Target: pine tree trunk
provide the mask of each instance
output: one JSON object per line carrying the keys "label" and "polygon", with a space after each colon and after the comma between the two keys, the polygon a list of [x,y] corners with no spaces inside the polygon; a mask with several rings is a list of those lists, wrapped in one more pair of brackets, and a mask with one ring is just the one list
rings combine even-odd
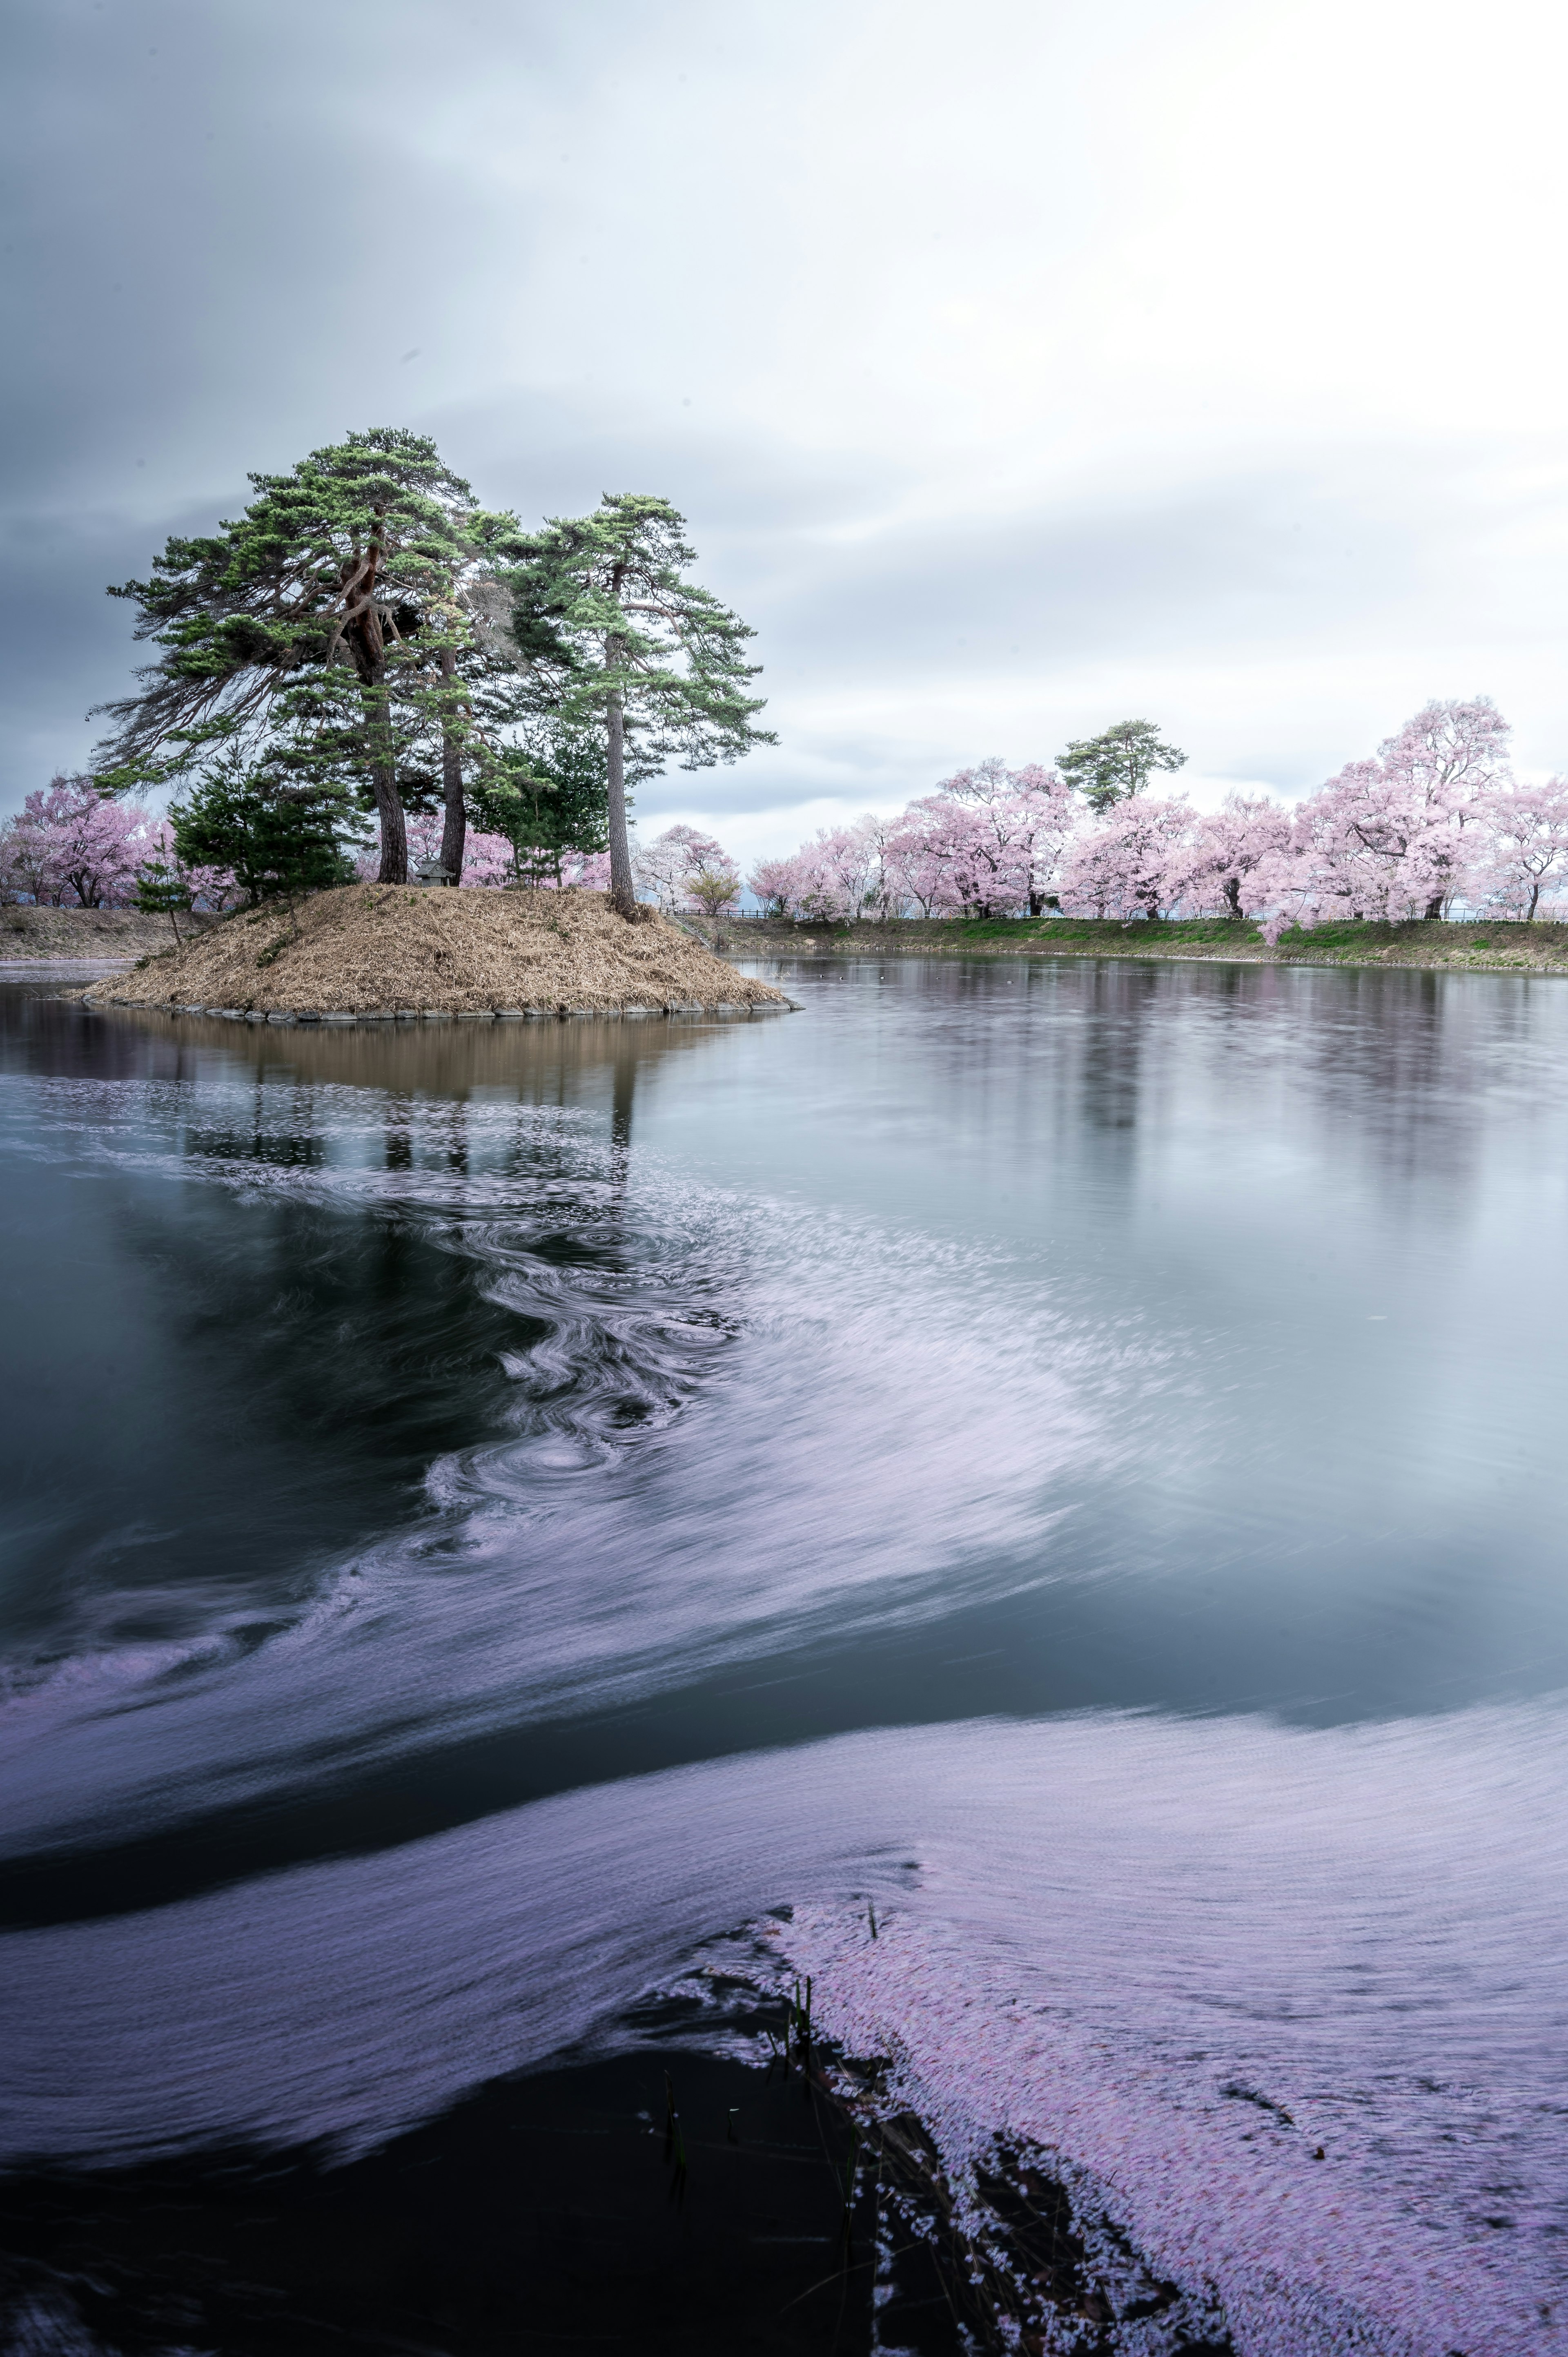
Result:
{"label": "pine tree trunk", "polygon": [[363,559],[345,563],[344,590],[350,617],[344,634],[360,681],[366,727],[366,748],[371,791],[379,818],[381,839],[379,881],[402,885],[408,881],[406,827],[396,782],[395,754],[390,701],[386,687],[385,640],[374,591],[385,552],[383,507],[378,504],[376,530]]}
{"label": "pine tree trunk", "polygon": [[608,832],[611,871],[609,902],[627,920],[635,922],[638,913],[626,813],[624,781],[624,707],[619,693],[612,693],[607,701]]}
{"label": "pine tree trunk", "polygon": [[449,645],[441,650],[441,671],[446,686],[444,702],[442,749],[445,814],[440,862],[446,873],[444,880],[456,887],[461,883],[466,845],[466,813],[464,801],[461,745],[455,729],[456,656]]}
{"label": "pine tree trunk", "polygon": [[408,882],[407,840],[404,816],[397,790],[390,706],[383,678],[363,691],[371,787],[380,823],[381,843],[380,882],[402,885]]}

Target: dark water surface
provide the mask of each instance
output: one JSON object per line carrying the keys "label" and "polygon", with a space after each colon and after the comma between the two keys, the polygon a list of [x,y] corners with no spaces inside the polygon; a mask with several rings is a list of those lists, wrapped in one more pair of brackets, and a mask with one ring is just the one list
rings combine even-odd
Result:
{"label": "dark water surface", "polygon": [[[825,2026],[896,2065],[956,2173],[1000,2130],[1050,2147],[1084,2226],[1215,2296],[1238,2350],[1535,2351],[1568,2347],[1568,1900],[1564,1381],[1568,1345],[1568,991],[1552,980],[1213,965],[812,963],[774,970],[804,1006],[786,1021],[409,1027],[325,1033],[80,1010],[39,979],[0,985],[4,1302],[4,2082],[0,2147],[25,2193],[14,2348],[332,2346],[317,2257],[295,2256],[286,2329],[213,2307],[200,2266],[135,2327],[81,2282],[124,2277],[156,2189],[299,2166],[385,2238],[392,2152],[454,2184],[495,2185],[497,2139],[542,2148],[502,2107],[626,2054],[753,2051],[702,1968],[736,1954],[813,1975]],[[714,2347],[917,2345],[917,2323],[804,2314],[741,2331],[720,2256],[657,2330],[581,2329],[585,2344]],[[461,2199],[486,2317],[433,2299],[355,2346],[518,2347],[506,2284],[539,2276]],[[768,2272],[801,2219],[753,2252],[757,2314],[795,2299]],[[615,2204],[629,2312],[657,2293]],[[1176,2347],[1137,2319],[1080,2346]],[[539,2347],[575,2331],[534,2305]]]}

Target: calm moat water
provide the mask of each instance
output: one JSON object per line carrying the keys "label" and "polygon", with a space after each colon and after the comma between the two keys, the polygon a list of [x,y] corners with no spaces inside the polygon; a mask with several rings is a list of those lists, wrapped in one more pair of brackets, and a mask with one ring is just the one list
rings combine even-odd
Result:
{"label": "calm moat water", "polygon": [[[487,2320],[424,2307],[341,2337],[276,2250],[219,2332],[208,2265],[160,2257],[159,2301],[134,2311],[137,2241],[115,2189],[312,2168],[320,2198],[393,2148],[434,2188],[505,2098],[631,2052],[743,2050],[702,1968],[741,1955],[812,1975],[822,2026],[896,2064],[956,2170],[997,2131],[1047,2148],[1087,2239],[1209,2299],[1208,2344],[1247,2351],[1532,2352],[1568,2348],[1568,988],[1551,980],[1212,965],[814,962],[767,967],[802,1004],[781,1020],[291,1031],[81,1010],[41,974],[0,985],[5,1195],[3,2156],[23,2199],[7,2345],[26,2350],[565,2347],[509,2311],[507,2227],[486,2228]],[[1183,2341],[1123,2306],[1059,2345],[1154,2352]],[[868,2346],[870,2320],[753,2346]]]}

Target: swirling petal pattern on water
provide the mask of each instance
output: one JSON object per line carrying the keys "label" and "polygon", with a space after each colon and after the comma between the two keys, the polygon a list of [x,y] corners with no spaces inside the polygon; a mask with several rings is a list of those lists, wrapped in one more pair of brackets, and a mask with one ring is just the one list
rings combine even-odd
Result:
{"label": "swirling petal pattern on water", "polygon": [[[295,1610],[262,1630],[231,1614],[167,1645],[59,1663],[11,1716],[9,1838],[15,1850],[62,1843],[254,1799],[272,1785],[548,1713],[585,1711],[812,1636],[940,1613],[1051,1577],[1050,1527],[1071,1494],[1060,1485],[1108,1455],[1096,1392],[1161,1378],[1127,1340],[1092,1350],[1040,1293],[1026,1316],[987,1312],[988,1287],[1011,1282],[1005,1258],[887,1234],[868,1222],[693,1187],[642,1157],[635,1171],[579,1122],[518,1109],[409,1105],[398,1113],[413,1167],[376,1167],[385,1114],[356,1099],[313,1112],[332,1159],[256,1159],[254,1140],[296,1135],[297,1107],[247,1108],[247,1158],[214,1153],[211,1107],[180,1153],[145,1142],[142,1109],[60,1086],[94,1157],[141,1175],[338,1209],[350,1200],[466,1265],[476,1289],[516,1325],[519,1346],[500,1354],[513,1396],[505,1436],[437,1459],[426,1473],[427,1514],[324,1577]],[[162,1110],[184,1120],[190,1110],[177,1092]]]}

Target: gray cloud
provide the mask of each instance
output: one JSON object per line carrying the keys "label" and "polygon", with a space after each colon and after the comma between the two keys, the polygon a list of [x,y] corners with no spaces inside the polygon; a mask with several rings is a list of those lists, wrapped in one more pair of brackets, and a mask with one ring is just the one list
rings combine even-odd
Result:
{"label": "gray cloud", "polygon": [[[657,489],[690,515],[704,577],[753,621],[780,747],[735,772],[647,788],[644,815],[701,808],[755,818],[826,798],[852,809],[897,800],[983,750],[1048,759],[1069,736],[1153,706],[1208,779],[1265,779],[1294,791],[1372,742],[1425,694],[1490,690],[1520,715],[1524,759],[1554,764],[1568,721],[1554,650],[1564,628],[1561,439],[1524,418],[1464,426],[1391,402],[1391,360],[1360,414],[1330,386],[1316,422],[1277,383],[1238,392],[1235,358],[1210,363],[1226,417],[1207,424],[1203,351],[1146,344],[1146,382],[1126,366],[1128,322],[1165,299],[1153,224],[1094,177],[1095,113],[1124,91],[1079,31],[1007,0],[983,0],[961,56],[942,11],[809,0],[787,14],[694,0],[565,11],[531,0],[354,0],[328,12],[297,0],[19,0],[8,15],[4,178],[10,232],[0,482],[0,595],[7,677],[0,720],[0,808],[88,749],[87,706],[124,688],[131,619],[103,586],[145,569],[166,536],[234,512],[250,470],[282,468],[352,425],[423,425],[486,499],[532,517],[589,507],[605,489]],[[1165,20],[1153,0],[1114,0],[1106,56],[1161,59]],[[1030,151],[1022,135],[1047,101],[1068,127]],[[1224,33],[1224,0],[1208,0],[1204,38]],[[1214,279],[1233,304],[1234,264],[1217,254]]]}

